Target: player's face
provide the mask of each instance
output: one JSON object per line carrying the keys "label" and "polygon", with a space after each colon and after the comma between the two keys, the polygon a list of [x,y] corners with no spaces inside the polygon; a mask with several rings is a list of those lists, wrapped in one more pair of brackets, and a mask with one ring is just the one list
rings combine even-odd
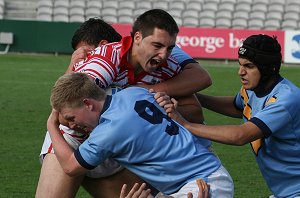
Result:
{"label": "player's face", "polygon": [[170,54],[175,45],[176,39],[176,35],[172,36],[170,36],[168,32],[164,30],[156,28],[155,28],[152,35],[147,36],[143,38],[140,32],[136,32],[134,39],[136,52],[132,52],[132,54],[136,54],[136,58],[138,63],[142,68],[143,70],[147,72],[151,72],[155,70],[159,67],[161,63],[165,61]]}
{"label": "player's face", "polygon": [[61,112],[60,112],[63,118],[67,123],[67,126],[70,128],[79,132],[88,133],[90,132],[98,125],[99,117],[95,112],[91,112],[89,108],[86,106],[82,106],[84,107],[72,108],[63,108]]}
{"label": "player's face", "polygon": [[259,71],[257,66],[252,63],[252,62],[248,60],[243,58],[239,58],[239,62],[240,66],[238,73],[241,79],[242,86],[246,89],[251,90],[255,89],[258,85],[261,77],[260,71]]}

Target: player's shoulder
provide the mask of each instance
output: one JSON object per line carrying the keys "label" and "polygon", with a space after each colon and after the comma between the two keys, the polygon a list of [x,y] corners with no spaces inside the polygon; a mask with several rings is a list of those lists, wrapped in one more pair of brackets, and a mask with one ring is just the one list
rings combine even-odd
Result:
{"label": "player's shoulder", "polygon": [[111,85],[106,88],[105,89],[106,94],[108,95],[112,95],[116,94],[116,93],[121,91],[122,89],[123,91],[122,87],[115,85]]}

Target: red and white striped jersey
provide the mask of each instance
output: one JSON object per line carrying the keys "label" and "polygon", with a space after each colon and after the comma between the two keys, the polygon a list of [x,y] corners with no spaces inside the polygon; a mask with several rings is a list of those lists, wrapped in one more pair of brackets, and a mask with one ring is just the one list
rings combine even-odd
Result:
{"label": "red and white striped jersey", "polygon": [[132,39],[131,36],[125,37],[119,42],[110,43],[99,47],[92,51],[85,60],[78,63],[73,66],[73,72],[82,72],[86,73],[92,77],[95,81],[101,88],[105,88],[111,85],[115,85],[124,88],[130,85],[139,83],[148,84],[156,84],[171,78],[179,73],[182,69],[178,62],[174,57],[170,56],[168,58],[156,71],[150,73],[144,72],[140,73],[138,76],[134,76],[134,70],[132,66],[128,63],[127,59],[127,55],[132,43]]}

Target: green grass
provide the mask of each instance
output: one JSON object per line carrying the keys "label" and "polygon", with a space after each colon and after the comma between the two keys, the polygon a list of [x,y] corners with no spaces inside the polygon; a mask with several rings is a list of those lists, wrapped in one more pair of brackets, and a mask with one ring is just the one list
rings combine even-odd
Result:
{"label": "green grass", "polygon": [[[0,197],[34,197],[36,187],[38,180],[40,169],[40,164],[38,158],[39,154],[46,130],[46,120],[50,112],[49,97],[51,88],[56,79],[64,72],[68,63],[70,56],[32,55],[16,54],[0,55],[0,81],[1,85],[0,90],[0,157],[1,161],[0,166]],[[235,183],[235,197],[239,198],[248,197],[266,197],[271,194],[268,189],[259,171],[255,162],[254,157],[248,145],[240,147],[228,146],[214,143],[214,149],[233,178]],[[237,77],[237,63],[233,63],[225,64],[221,61],[201,61],[201,63],[210,73],[213,80],[213,85],[203,92],[210,94],[217,95],[233,95],[240,87],[239,79]],[[229,118],[204,110],[207,124],[219,124],[240,123],[240,120]],[[283,75],[289,78],[299,86],[300,82],[298,77],[300,69],[295,67],[284,67],[282,70]],[[76,197],[89,197],[82,189]]]}

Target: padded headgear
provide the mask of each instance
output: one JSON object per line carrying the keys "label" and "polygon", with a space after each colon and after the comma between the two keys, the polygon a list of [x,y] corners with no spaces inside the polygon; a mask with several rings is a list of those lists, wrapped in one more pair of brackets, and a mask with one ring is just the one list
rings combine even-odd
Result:
{"label": "padded headgear", "polygon": [[239,58],[244,58],[250,61],[256,65],[261,73],[262,77],[266,80],[270,77],[279,74],[282,58],[281,51],[281,47],[277,40],[276,36],[271,37],[267,35],[260,34],[258,35],[253,35],[249,37],[245,40],[240,48],[239,47],[238,54]]}

